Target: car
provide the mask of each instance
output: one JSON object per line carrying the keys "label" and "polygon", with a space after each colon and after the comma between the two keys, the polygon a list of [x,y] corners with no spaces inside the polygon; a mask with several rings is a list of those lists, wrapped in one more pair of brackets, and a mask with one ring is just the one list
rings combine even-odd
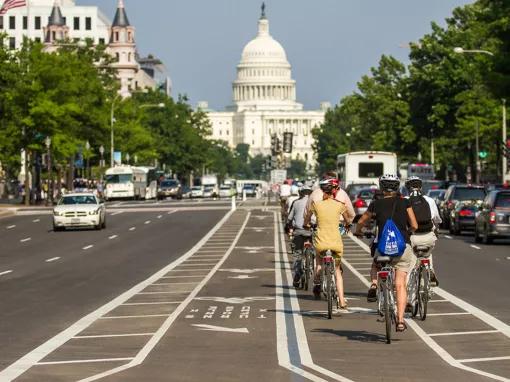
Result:
{"label": "car", "polygon": [[445,193],[444,200],[440,204],[439,210],[443,223],[443,228],[450,228],[450,220],[452,211],[457,207],[457,204],[471,201],[480,202],[485,199],[486,193],[484,186],[472,185],[455,184],[450,186],[449,186]]}
{"label": "car", "polygon": [[211,185],[207,185],[203,187],[203,197],[206,198],[212,198],[217,197],[217,194],[215,186]]}
{"label": "car", "polygon": [[346,192],[349,196],[351,200],[354,200],[358,194],[362,189],[373,188],[377,188],[377,185],[376,185],[372,183],[352,183],[348,185],[347,186],[345,190]]}
{"label": "car", "polygon": [[245,184],[243,187],[243,193],[245,193],[247,197],[255,197],[256,195],[256,189],[255,185],[251,184]]}
{"label": "car", "polygon": [[191,198],[191,188],[187,186],[183,186],[182,189],[182,197],[185,198]]}
{"label": "car", "polygon": [[355,213],[355,222],[367,211],[368,207],[373,200],[374,196],[378,189],[372,188],[366,188],[360,190],[353,202],[353,205]]}
{"label": "car", "polygon": [[172,179],[166,179],[161,181],[158,187],[158,191],[157,195],[158,201],[169,197],[176,199],[182,199],[183,195],[182,187],[179,181]]}
{"label": "car", "polygon": [[234,195],[233,189],[228,185],[221,185],[219,189],[219,197],[222,198],[226,198],[230,197]]}
{"label": "car", "polygon": [[105,203],[93,193],[73,193],[62,196],[53,210],[53,225],[54,231],[60,231],[69,228],[79,228],[90,227],[99,230],[106,227],[106,212]]}
{"label": "car", "polygon": [[489,244],[495,239],[503,238],[510,239],[510,190],[496,190],[490,192],[485,199],[475,220],[475,241],[479,242],[482,241],[486,244]]}
{"label": "car", "polygon": [[203,190],[201,186],[194,186],[191,188],[190,197],[191,198],[202,198],[203,196]]}
{"label": "car", "polygon": [[434,200],[439,209],[439,207],[441,203],[444,199],[445,194],[446,190],[444,189],[432,189],[428,191],[426,195]]}
{"label": "car", "polygon": [[450,211],[449,227],[448,227],[450,234],[460,235],[462,231],[474,231],[475,225],[475,218],[481,204],[481,201],[468,201],[466,202],[461,202],[457,203],[454,209]]}

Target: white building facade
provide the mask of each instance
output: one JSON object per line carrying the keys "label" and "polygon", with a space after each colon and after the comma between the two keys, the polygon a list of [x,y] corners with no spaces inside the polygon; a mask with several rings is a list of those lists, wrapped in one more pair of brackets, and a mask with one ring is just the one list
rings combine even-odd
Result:
{"label": "white building facade", "polygon": [[314,154],[312,149],[313,139],[311,132],[314,128],[320,127],[324,121],[325,112],[330,105],[324,102],[319,110],[309,111],[303,110],[303,105],[296,101],[296,84],[292,77],[291,66],[287,59],[285,49],[269,34],[269,22],[263,13],[258,23],[258,35],[246,45],[242,53],[241,61],[237,67],[237,77],[233,84],[233,105],[226,108],[225,112],[207,111],[207,102],[200,102],[197,108],[206,110],[212,126],[212,132],[211,139],[226,141],[232,149],[241,143],[250,145],[250,155],[271,155],[271,136],[275,134],[282,140],[284,132],[292,132],[294,137],[292,159],[300,159],[306,161],[309,169],[313,168],[315,164]]}

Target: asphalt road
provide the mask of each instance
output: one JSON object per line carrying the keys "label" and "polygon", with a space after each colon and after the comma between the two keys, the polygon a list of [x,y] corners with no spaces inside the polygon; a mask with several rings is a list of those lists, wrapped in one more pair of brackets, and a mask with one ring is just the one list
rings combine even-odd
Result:
{"label": "asphalt road", "polygon": [[384,325],[374,310],[375,304],[365,302],[370,259],[363,242],[345,237],[345,285],[349,311],[336,311],[332,320],[325,319],[326,301],[313,299],[310,292],[292,288],[291,259],[276,208],[262,201],[249,200],[232,213],[229,201],[185,201],[154,203],[109,203],[108,228],[102,231],[51,232],[51,216],[45,211],[0,220],[0,349],[0,381],[197,381],[205,379],[212,381],[428,381],[510,381],[510,301],[505,289],[510,269],[510,244],[476,245],[469,236],[453,237],[443,234],[434,253],[436,270],[441,283],[429,307],[429,315],[426,321],[408,319],[409,330],[396,336],[391,346],[384,342]]}

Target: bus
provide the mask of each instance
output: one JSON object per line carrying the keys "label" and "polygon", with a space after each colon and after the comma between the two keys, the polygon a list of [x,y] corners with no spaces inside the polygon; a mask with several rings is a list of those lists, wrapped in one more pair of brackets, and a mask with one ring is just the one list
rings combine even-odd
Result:
{"label": "bus", "polygon": [[377,185],[380,176],[384,174],[397,174],[397,156],[395,153],[374,151],[361,151],[342,154],[337,156],[337,170],[339,179],[343,188],[353,184]]}
{"label": "bus", "polygon": [[400,163],[399,169],[400,177],[404,180],[413,176],[416,176],[420,178],[425,181],[427,180],[431,180],[435,179],[435,174],[433,166],[429,164],[419,163],[406,163]]}
{"label": "bus", "polygon": [[116,166],[107,170],[105,174],[105,187],[104,194],[106,200],[119,199],[155,199],[157,196],[157,178],[156,169],[149,167]]}

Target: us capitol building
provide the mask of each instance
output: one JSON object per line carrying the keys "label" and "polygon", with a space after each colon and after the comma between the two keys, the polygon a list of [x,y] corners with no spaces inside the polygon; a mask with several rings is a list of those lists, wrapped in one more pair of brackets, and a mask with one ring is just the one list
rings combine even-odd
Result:
{"label": "us capitol building", "polygon": [[233,83],[233,105],[220,112],[210,110],[206,101],[199,102],[198,108],[208,113],[212,128],[210,139],[226,141],[231,148],[235,148],[238,144],[244,143],[250,145],[250,155],[271,155],[271,137],[274,133],[283,141],[284,132],[293,132],[293,144],[292,159],[300,159],[307,162],[307,170],[316,166],[312,147],[313,139],[311,131],[323,123],[326,110],[330,107],[329,103],[323,102],[319,110],[305,111],[302,104],[296,102],[296,82],[292,79],[291,66],[287,59],[285,49],[269,34],[269,23],[263,7],[261,16],[258,22],[258,35],[246,45],[242,53],[241,61],[237,67],[237,78]]}

